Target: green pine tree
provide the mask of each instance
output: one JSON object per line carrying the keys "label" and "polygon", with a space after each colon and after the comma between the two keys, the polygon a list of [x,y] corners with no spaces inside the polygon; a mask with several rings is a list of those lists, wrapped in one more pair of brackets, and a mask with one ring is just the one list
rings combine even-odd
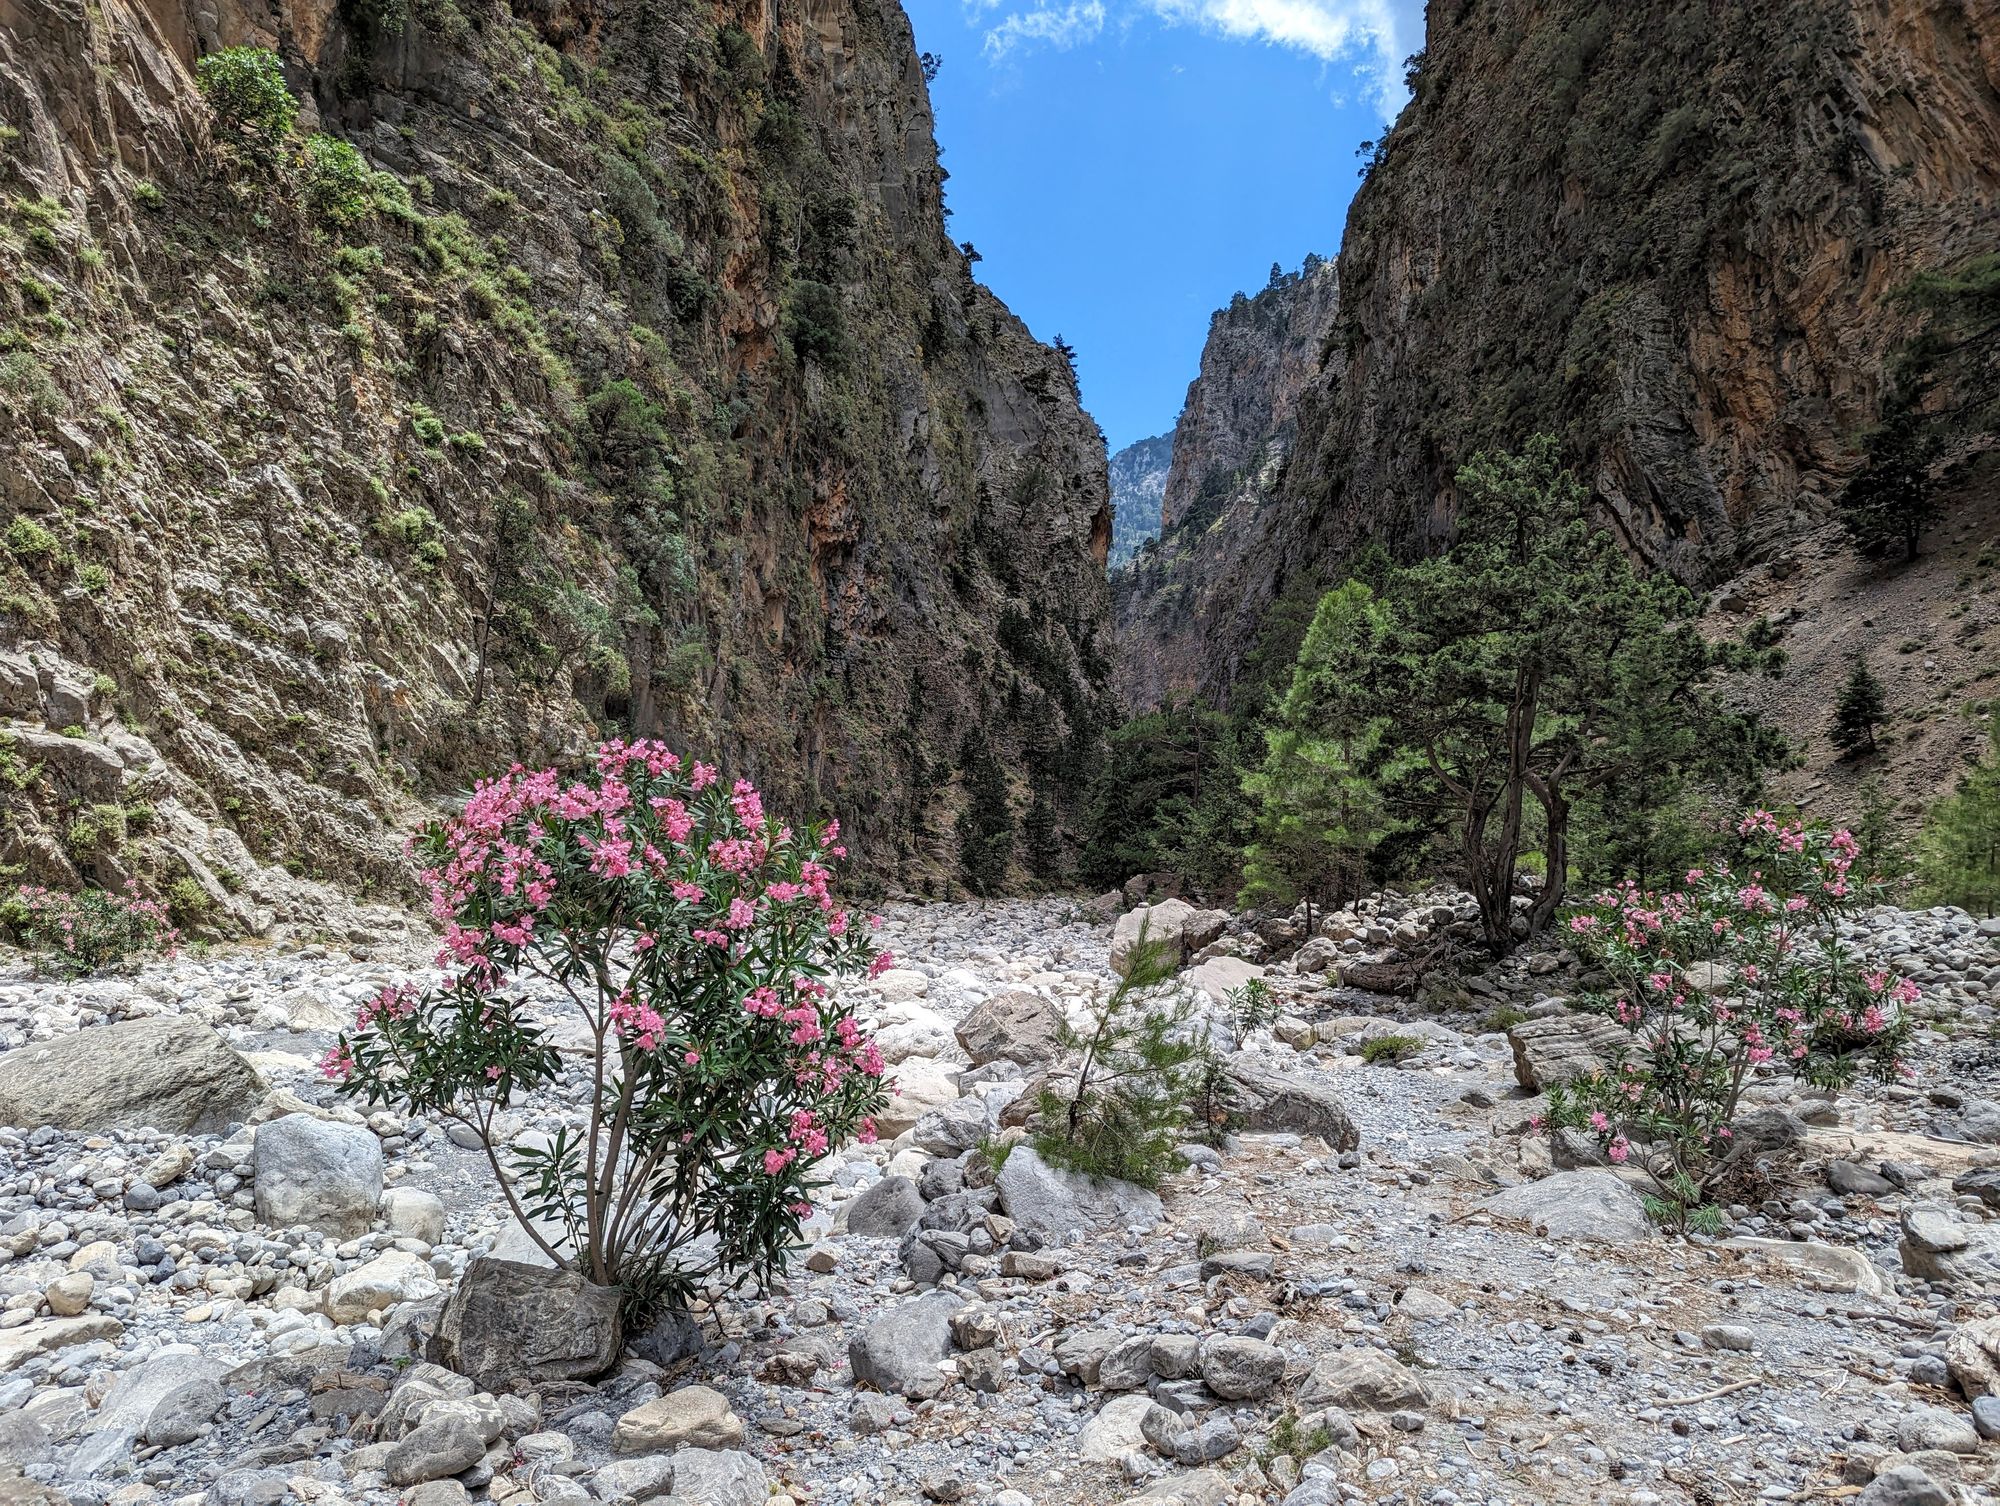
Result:
{"label": "green pine tree", "polygon": [[1990,717],[1989,746],[1984,757],[1962,777],[1954,793],[1932,806],[1919,840],[1918,865],[1921,897],[1925,903],[1950,904],[1990,916],[2000,912],[2000,710]]}
{"label": "green pine tree", "polygon": [[1870,777],[1861,787],[1861,803],[1851,829],[1860,846],[1858,867],[1866,876],[1882,878],[1895,892],[1907,884],[1912,856],[1900,829],[1896,804],[1886,793],[1879,779]]}
{"label": "green pine tree", "polygon": [[1152,1186],[1184,1164],[1176,1149],[1193,1131],[1192,1118],[1224,1103],[1227,1089],[1216,1082],[1216,1054],[1205,1031],[1193,1020],[1193,998],[1185,991],[1158,1004],[1148,1000],[1151,991],[1172,978],[1178,959],[1175,949],[1152,940],[1143,928],[1122,978],[1079,1029],[1064,1019],[1056,1038],[1069,1071],[1051,1075],[1035,1100],[1038,1120],[1032,1143],[1046,1161],[1069,1170]]}
{"label": "green pine tree", "polygon": [[1916,334],[1898,348],[1890,368],[1890,388],[1879,427],[1865,440],[1862,466],[1842,494],[1840,508],[1852,538],[1863,552],[1875,556],[1896,549],[1914,560],[1923,534],[1941,512],[1943,491],[1955,472],[1980,453],[2000,427],[2000,252],[1986,252],[1951,268],[1925,271],[1896,293],[1897,302],[1923,320]]}
{"label": "green pine tree", "polygon": [[1352,579],[1322,598],[1297,656],[1291,683],[1277,704],[1263,762],[1244,777],[1241,788],[1257,802],[1254,835],[1245,853],[1243,899],[1306,904],[1308,930],[1316,908],[1357,898],[1364,891],[1369,857],[1387,829],[1380,787],[1368,771],[1381,739],[1379,720],[1366,706],[1360,670],[1386,618],[1368,585]]}
{"label": "green pine tree", "polygon": [[1014,819],[1004,772],[987,737],[969,733],[962,746],[960,762],[967,803],[956,824],[962,879],[974,893],[985,897],[1003,890],[1014,851]]}
{"label": "green pine tree", "polygon": [[1864,657],[1857,654],[1837,699],[1829,736],[1844,756],[1852,757],[1877,752],[1876,727],[1886,719],[1887,709],[1883,684],[1870,669]]}
{"label": "green pine tree", "polygon": [[1386,584],[1383,625],[1367,636],[1354,664],[1366,717],[1379,731],[1380,744],[1370,760],[1397,817],[1447,836],[1478,906],[1489,949],[1502,954],[1515,943],[1514,882],[1539,840],[1546,880],[1526,920],[1531,931],[1545,928],[1562,904],[1571,872],[1570,825],[1578,808],[1601,800],[1622,809],[1661,797],[1661,784],[1696,776],[1741,784],[1780,756],[1777,740],[1752,717],[1730,711],[1711,688],[1714,671],[1748,661],[1732,646],[1711,646],[1694,630],[1690,595],[1663,575],[1640,576],[1613,536],[1591,521],[1588,492],[1561,460],[1557,440],[1539,434],[1518,455],[1478,454],[1458,472],[1460,508],[1455,541],[1443,555],[1394,573]]}

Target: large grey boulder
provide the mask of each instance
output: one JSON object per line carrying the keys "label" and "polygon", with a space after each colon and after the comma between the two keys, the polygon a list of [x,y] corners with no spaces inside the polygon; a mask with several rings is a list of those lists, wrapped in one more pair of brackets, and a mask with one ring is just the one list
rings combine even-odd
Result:
{"label": "large grey boulder", "polygon": [[1109,1178],[1095,1178],[1052,1168],[1028,1145],[1015,1145],[996,1177],[1001,1206],[1017,1226],[1059,1246],[1095,1228],[1151,1230],[1165,1214],[1158,1195],[1134,1184]]}
{"label": "large grey boulder", "polygon": [[1800,1278],[1816,1289],[1880,1296],[1888,1289],[1881,1272],[1876,1269],[1865,1253],[1848,1246],[1795,1240],[1740,1237],[1725,1241],[1726,1249],[1770,1263]]}
{"label": "large grey boulder", "polygon": [[1951,1379],[1968,1399],[2000,1398],[2000,1316],[1966,1322],[1953,1331],[1946,1343],[1945,1359]]}
{"label": "large grey boulder", "polygon": [[1042,1068],[1053,1065],[1059,1054],[1057,1042],[1063,1018],[1050,1002],[1024,989],[997,993],[980,1004],[956,1027],[955,1037],[975,1068],[1003,1059],[1025,1067]]}
{"label": "large grey boulder", "polygon": [[1619,1242],[1643,1239],[1652,1232],[1642,1196],[1616,1176],[1606,1171],[1581,1170],[1561,1173],[1510,1188],[1486,1200],[1484,1209],[1495,1215],[1527,1222],[1538,1233],[1553,1240]]}
{"label": "large grey boulder", "polygon": [[1635,1044],[1631,1034],[1611,1020],[1592,1014],[1565,1013],[1519,1021],[1505,1031],[1514,1055],[1516,1079],[1529,1092],[1541,1092],[1604,1072],[1613,1061]]}
{"label": "large grey boulder", "polygon": [[1984,1144],[2000,1144],[2000,1103],[1990,1099],[1977,1098],[1966,1101],[1963,1109],[1960,1128],[1967,1139]]}
{"label": "large grey boulder", "polygon": [[611,1443],[613,1451],[621,1454],[654,1453],[686,1447],[710,1449],[735,1447],[744,1440],[745,1428],[726,1397],[708,1386],[689,1385],[650,1400],[622,1414],[615,1425]]}
{"label": "large grey boulder", "polygon": [[406,1250],[391,1249],[334,1278],[327,1286],[324,1303],[327,1316],[338,1325],[366,1321],[371,1313],[386,1313],[400,1303],[425,1301],[436,1297],[441,1289],[429,1262]]}
{"label": "large grey boulder", "polygon": [[384,1157],[378,1137],[363,1126],[322,1119],[308,1113],[292,1113],[263,1125],[256,1131],[252,1160],[256,1211],[261,1222],[279,1229],[305,1225],[342,1241],[366,1233],[374,1221],[383,1195]]}
{"label": "large grey boulder", "polygon": [[1232,1060],[1224,1070],[1235,1091],[1232,1108],[1242,1129],[1254,1132],[1285,1132],[1316,1135],[1337,1151],[1355,1149],[1360,1144],[1360,1133],[1349,1116],[1342,1099],[1329,1086],[1306,1077],[1277,1072]]}
{"label": "large grey boulder", "polygon": [[849,1363],[854,1379],[915,1401],[934,1397],[944,1389],[945,1378],[938,1367],[951,1354],[951,1317],[963,1303],[959,1296],[947,1292],[935,1291],[877,1314],[849,1343]]}
{"label": "large grey boulder", "polygon": [[1248,1337],[1228,1336],[1211,1340],[1201,1354],[1200,1375],[1210,1391],[1227,1400],[1256,1400],[1268,1395],[1282,1382],[1286,1372],[1286,1357],[1283,1350],[1274,1345]]}
{"label": "large grey boulder", "polygon": [[1128,973],[1132,956],[1143,934],[1148,945],[1157,944],[1165,948],[1172,961],[1177,965],[1185,955],[1185,933],[1189,922],[1197,913],[1193,906],[1180,899],[1169,899],[1155,905],[1141,906],[1120,916],[1115,925],[1110,951],[1110,966],[1122,977]]}
{"label": "large grey boulder", "polygon": [[673,1457],[672,1492],[675,1499],[707,1506],[764,1506],[770,1495],[770,1486],[763,1465],[753,1456],[740,1450],[712,1450],[699,1448],[680,1448]]}
{"label": "large grey boulder", "polygon": [[1429,1404],[1429,1396],[1420,1378],[1384,1351],[1364,1346],[1352,1346],[1321,1358],[1301,1386],[1295,1400],[1300,1412],[1329,1408],[1358,1412],[1382,1413],[1425,1409]]}
{"label": "large grey boulder", "polygon": [[1264,976],[1267,971],[1264,967],[1234,956],[1214,956],[1190,969],[1183,976],[1182,981],[1207,993],[1214,1002],[1221,1003],[1231,993]]}
{"label": "large grey boulder", "polygon": [[1856,1506],[1954,1506],[1958,1499],[1954,1491],[1914,1464],[1901,1464],[1880,1473],[1856,1499]]}
{"label": "large grey boulder", "polygon": [[432,1246],[442,1241],[444,1232],[446,1211],[442,1200],[434,1194],[412,1188],[401,1187],[388,1190],[382,1198],[381,1207],[383,1219],[391,1230],[400,1236],[414,1238]]}
{"label": "large grey boulder", "polygon": [[912,1128],[912,1144],[931,1155],[955,1156],[978,1144],[989,1135],[994,1127],[995,1116],[990,1101],[976,1092],[944,1104],[925,1113]]}
{"label": "large grey boulder", "polygon": [[1900,1219],[1901,1230],[1898,1251],[1905,1272],[1923,1279],[1990,1289],[2000,1282],[2000,1225],[1964,1222],[1951,1210],[1930,1204],[1903,1208]]}
{"label": "large grey boulder", "polygon": [[866,1237],[900,1238],[915,1227],[926,1206],[916,1186],[909,1178],[898,1175],[881,1177],[846,1205],[844,1220],[847,1232]]}
{"label": "large grey boulder", "polygon": [[30,1129],[44,1125],[83,1132],[150,1127],[177,1133],[219,1133],[246,1119],[267,1088],[254,1069],[211,1028],[191,1018],[174,1016],[115,1023],[16,1048],[0,1057],[0,1124]]}
{"label": "large grey boulder", "polygon": [[161,1350],[117,1378],[89,1423],[88,1431],[68,1466],[77,1475],[90,1476],[113,1470],[129,1458],[136,1444],[166,1448],[190,1441],[222,1407],[226,1398],[221,1382],[228,1366],[185,1345]]}
{"label": "large grey boulder", "polygon": [[436,1416],[428,1415],[391,1447],[382,1466],[390,1484],[408,1486],[459,1474],[484,1458],[489,1443],[483,1432],[469,1417],[436,1409]]}
{"label": "large grey boulder", "polygon": [[495,1393],[557,1381],[588,1380],[607,1372],[617,1361],[621,1344],[619,1289],[594,1285],[573,1272],[487,1257],[472,1260],[446,1303],[430,1345],[430,1358]]}

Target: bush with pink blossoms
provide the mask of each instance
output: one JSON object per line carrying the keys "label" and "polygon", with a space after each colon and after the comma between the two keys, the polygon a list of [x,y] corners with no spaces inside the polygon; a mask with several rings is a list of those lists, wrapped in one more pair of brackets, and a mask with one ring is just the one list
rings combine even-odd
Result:
{"label": "bush with pink blossoms", "polygon": [[[633,1309],[679,1301],[711,1274],[770,1276],[795,1247],[822,1156],[848,1138],[872,1138],[872,1116],[885,1104],[880,1053],[832,992],[837,980],[889,965],[831,891],[839,825],[797,830],[766,814],[757,791],[651,742],[604,743],[585,778],[519,768],[477,787],[460,815],[431,827],[417,842],[434,916],[445,929],[443,987],[386,989],[366,1004],[323,1066],[371,1102],[467,1124],[479,1131],[515,1215],[556,1263],[598,1284],[622,1286]],[[496,1117],[505,1103],[563,1080],[584,1085],[585,1125],[547,1145],[493,1146]],[[566,1035],[551,1010],[571,1016]]]}
{"label": "bush with pink blossoms", "polygon": [[1584,1001],[1632,1030],[1636,1045],[1605,1072],[1549,1092],[1549,1123],[1593,1133],[1612,1159],[1647,1169],[1663,1190],[1654,1211],[1676,1227],[1713,1225],[1710,1193],[1744,1155],[1733,1128],[1744,1086],[1755,1076],[1785,1074],[1813,1087],[1844,1087],[1865,1072],[1887,1081],[1898,1074],[1916,986],[1856,954],[1840,931],[1840,918],[1881,899],[1882,885],[1853,874],[1859,847],[1852,834],[1784,823],[1760,810],[1740,823],[1748,859],[1740,871],[1723,864],[1690,871],[1682,888],[1658,895],[1629,885],[1600,895],[1567,918],[1571,948],[1611,974],[1612,992]]}
{"label": "bush with pink blossoms", "polygon": [[5,908],[7,917],[26,948],[34,955],[37,968],[65,977],[80,977],[123,963],[138,953],[153,952],[173,957],[181,937],[161,903],[145,898],[134,884],[123,895],[96,888],[73,893],[21,885]]}

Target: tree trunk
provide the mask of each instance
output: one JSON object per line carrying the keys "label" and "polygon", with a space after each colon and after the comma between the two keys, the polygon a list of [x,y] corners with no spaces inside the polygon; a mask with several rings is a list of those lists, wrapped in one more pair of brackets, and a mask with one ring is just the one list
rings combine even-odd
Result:
{"label": "tree trunk", "polygon": [[1546,873],[1542,892],[1530,913],[1530,935],[1539,934],[1550,924],[1566,893],[1568,803],[1559,790],[1547,788],[1538,792],[1538,798],[1544,810],[1547,828]]}
{"label": "tree trunk", "polygon": [[1468,805],[1462,837],[1462,852],[1470,885],[1479,910],[1486,943],[1495,956],[1504,955],[1511,943],[1508,921],[1509,895],[1503,892],[1496,896],[1493,891],[1493,878],[1486,859],[1484,835],[1491,808],[1487,803],[1476,799]]}
{"label": "tree trunk", "polygon": [[1506,955],[1516,945],[1511,929],[1511,902],[1518,859],[1523,811],[1539,690],[1540,670],[1526,669],[1517,672],[1515,691],[1507,716],[1508,762],[1506,781],[1501,792],[1502,824],[1500,834],[1489,855],[1484,856],[1485,884],[1483,892],[1476,891],[1487,944],[1495,957]]}

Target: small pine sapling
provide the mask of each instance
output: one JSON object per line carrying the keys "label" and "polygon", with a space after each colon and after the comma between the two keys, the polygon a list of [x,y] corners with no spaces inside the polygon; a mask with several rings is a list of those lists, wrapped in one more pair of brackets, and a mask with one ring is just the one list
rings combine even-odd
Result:
{"label": "small pine sapling", "polygon": [[1193,1001],[1185,996],[1158,1005],[1146,996],[1174,975],[1175,951],[1142,930],[1125,975],[1079,1030],[1065,1020],[1057,1035],[1058,1048],[1075,1061],[1074,1074],[1054,1079],[1040,1092],[1034,1147],[1050,1164],[1091,1175],[1115,1178],[1151,1187],[1183,1164],[1176,1150],[1189,1128],[1189,1106],[1198,1088],[1204,1060],[1214,1055],[1206,1033],[1194,1019]]}

